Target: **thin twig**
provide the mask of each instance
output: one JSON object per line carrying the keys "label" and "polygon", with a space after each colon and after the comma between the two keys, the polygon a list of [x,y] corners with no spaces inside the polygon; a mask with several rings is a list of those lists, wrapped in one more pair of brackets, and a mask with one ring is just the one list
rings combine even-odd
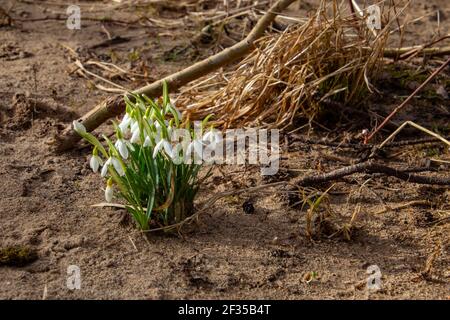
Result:
{"label": "thin twig", "polygon": [[386,206],[386,207],[374,213],[377,215],[388,212],[389,211],[393,211],[406,208],[411,206],[424,205],[430,205],[432,204],[428,201],[424,200],[414,200],[403,204],[391,207],[390,206]]}
{"label": "thin twig", "polygon": [[391,118],[409,102],[418,92],[422,89],[438,74],[448,65],[450,64],[450,58],[445,62],[428,77],[414,92],[390,113],[385,119],[371,134],[366,137],[364,142],[366,143],[382,128],[389,122]]}
{"label": "thin twig", "polygon": [[370,156],[368,157],[373,157],[376,153],[377,151],[381,149],[400,132],[406,125],[410,125],[426,133],[443,142],[449,146],[450,148],[450,141],[449,141],[436,133],[433,132],[411,121],[406,121],[400,126],[387,138],[381,143],[378,147],[374,148]]}

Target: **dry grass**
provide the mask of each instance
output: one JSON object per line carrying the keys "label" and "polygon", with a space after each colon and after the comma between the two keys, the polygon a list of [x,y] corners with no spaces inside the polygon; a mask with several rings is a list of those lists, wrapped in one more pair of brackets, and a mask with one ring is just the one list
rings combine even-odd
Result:
{"label": "dry grass", "polygon": [[[339,5],[334,1],[328,5],[324,5],[302,25],[291,25],[281,33],[271,34],[258,41],[257,48],[231,71],[200,79],[181,93],[176,102],[190,119],[198,119],[213,112],[215,124],[223,128],[248,126],[279,127],[283,128],[292,124],[295,116],[302,116],[311,120],[319,114],[325,100],[331,99],[349,105],[358,104],[367,92],[373,90],[371,83],[377,77],[390,26],[394,18],[385,18],[383,30],[377,30],[376,35],[367,27],[365,19],[352,16],[345,3]],[[383,17],[390,16],[383,12]]]}

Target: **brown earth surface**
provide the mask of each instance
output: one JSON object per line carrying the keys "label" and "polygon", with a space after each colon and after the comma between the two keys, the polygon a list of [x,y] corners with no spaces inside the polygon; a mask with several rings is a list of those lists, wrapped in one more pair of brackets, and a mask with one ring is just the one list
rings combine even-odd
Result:
{"label": "brown earth surface", "polygon": [[[88,168],[89,149],[81,148],[56,155],[46,143],[47,139],[109,95],[75,72],[73,65],[75,56],[114,63],[143,76],[130,75],[114,78],[115,82],[129,88],[135,88],[178,70],[228,45],[226,39],[204,43],[184,50],[201,27],[200,17],[191,12],[209,12],[224,1],[200,1],[195,5],[183,6],[184,1],[162,1],[155,4],[133,1],[134,5],[112,8],[121,4],[109,1],[78,1],[82,11],[82,30],[70,30],[65,27],[66,5],[58,1],[1,0],[0,6],[0,249],[15,246],[28,247],[37,252],[37,259],[24,266],[0,266],[0,299],[183,299],[212,298],[251,299],[450,299],[449,206],[450,192],[448,186],[435,187],[403,182],[391,177],[358,174],[337,182],[329,195],[329,209],[321,211],[327,219],[321,226],[322,232],[311,240],[305,234],[305,208],[290,207],[282,194],[275,192],[227,197],[214,204],[207,213],[200,216],[199,223],[186,229],[182,237],[154,233],[145,238],[133,225],[125,211],[111,208],[94,208],[90,205],[103,201],[104,182]],[[198,201],[199,205],[217,192],[254,186],[294,175],[328,171],[344,166],[347,160],[358,156],[358,151],[296,141],[287,136],[280,173],[269,179],[261,179],[258,168],[237,166],[218,169],[202,188]],[[450,87],[450,71],[448,67],[427,89],[396,117],[395,121],[411,120],[448,135],[450,114],[448,91]],[[405,13],[408,19],[423,18],[407,27],[402,45],[422,44],[450,32],[450,2],[443,0],[415,0]],[[361,128],[374,126],[367,118],[350,112],[342,127],[337,127],[332,114],[309,133],[317,141],[324,136],[334,141],[354,141]],[[417,79],[397,79],[387,72],[386,81],[378,87],[385,93],[371,100],[371,111],[386,115],[418,85]],[[442,144],[415,145],[388,149],[385,161],[394,164],[417,166],[433,156],[449,160],[449,150]],[[382,289],[375,292],[366,290],[367,268],[372,265],[380,266]],[[69,290],[66,285],[68,265],[78,265],[81,271],[81,290]],[[443,57],[424,62],[417,58],[408,64],[428,74],[443,61]],[[337,232],[351,217],[357,206],[361,207],[349,241]],[[308,0],[290,8],[290,13],[301,16],[317,7],[317,1]],[[413,205],[377,214],[385,205],[393,207],[419,200],[430,204]],[[436,164],[434,174],[448,176],[450,171],[448,163]],[[405,131],[401,139],[423,137],[413,129]],[[244,202],[251,202],[255,208],[254,214],[245,214],[242,207]],[[134,21],[143,14],[153,19],[141,24]],[[316,190],[325,190],[327,186],[316,186]],[[296,133],[305,137],[308,130]],[[108,34],[114,41],[107,43]],[[106,125],[99,130],[110,130]]]}

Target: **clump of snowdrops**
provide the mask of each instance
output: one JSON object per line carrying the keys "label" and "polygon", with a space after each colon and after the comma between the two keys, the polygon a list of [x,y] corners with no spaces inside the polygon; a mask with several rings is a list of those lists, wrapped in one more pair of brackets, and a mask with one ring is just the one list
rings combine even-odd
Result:
{"label": "clump of snowdrops", "polygon": [[116,137],[114,142],[104,135],[105,146],[93,135],[89,133],[81,123],[74,121],[74,130],[94,146],[90,162],[90,166],[94,172],[99,172],[106,181],[105,195],[106,201],[110,202],[116,197],[125,201],[125,207],[135,220],[140,229],[147,230],[153,227],[165,227],[177,224],[193,214],[193,202],[202,181],[208,174],[200,179],[199,172],[203,162],[197,160],[202,158],[202,149],[205,144],[214,144],[221,138],[213,128],[207,128],[208,116],[196,128],[188,121],[183,121],[181,114],[170,101],[167,88],[164,83],[163,95],[161,99],[153,100],[144,95],[133,95],[131,100],[125,96],[126,112],[120,123],[113,122]]}

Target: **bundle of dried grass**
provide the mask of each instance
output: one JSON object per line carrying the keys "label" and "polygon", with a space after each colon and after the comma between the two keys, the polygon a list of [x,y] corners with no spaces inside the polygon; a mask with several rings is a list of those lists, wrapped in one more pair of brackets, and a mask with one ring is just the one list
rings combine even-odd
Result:
{"label": "bundle of dried grass", "polygon": [[385,44],[389,33],[387,29],[390,23],[385,23],[385,27],[375,33],[367,27],[365,17],[357,17],[348,11],[345,15],[339,6],[334,0],[331,6],[321,5],[320,9],[302,25],[291,25],[284,32],[267,36],[258,41],[256,49],[230,72],[218,74],[196,81],[192,86],[181,92],[176,102],[190,119],[199,119],[213,112],[215,124],[223,128],[243,126],[283,127],[291,125],[297,115],[312,119],[319,113],[323,100],[330,99],[346,104],[352,104],[359,101],[367,92],[372,90],[370,82],[377,76]]}

